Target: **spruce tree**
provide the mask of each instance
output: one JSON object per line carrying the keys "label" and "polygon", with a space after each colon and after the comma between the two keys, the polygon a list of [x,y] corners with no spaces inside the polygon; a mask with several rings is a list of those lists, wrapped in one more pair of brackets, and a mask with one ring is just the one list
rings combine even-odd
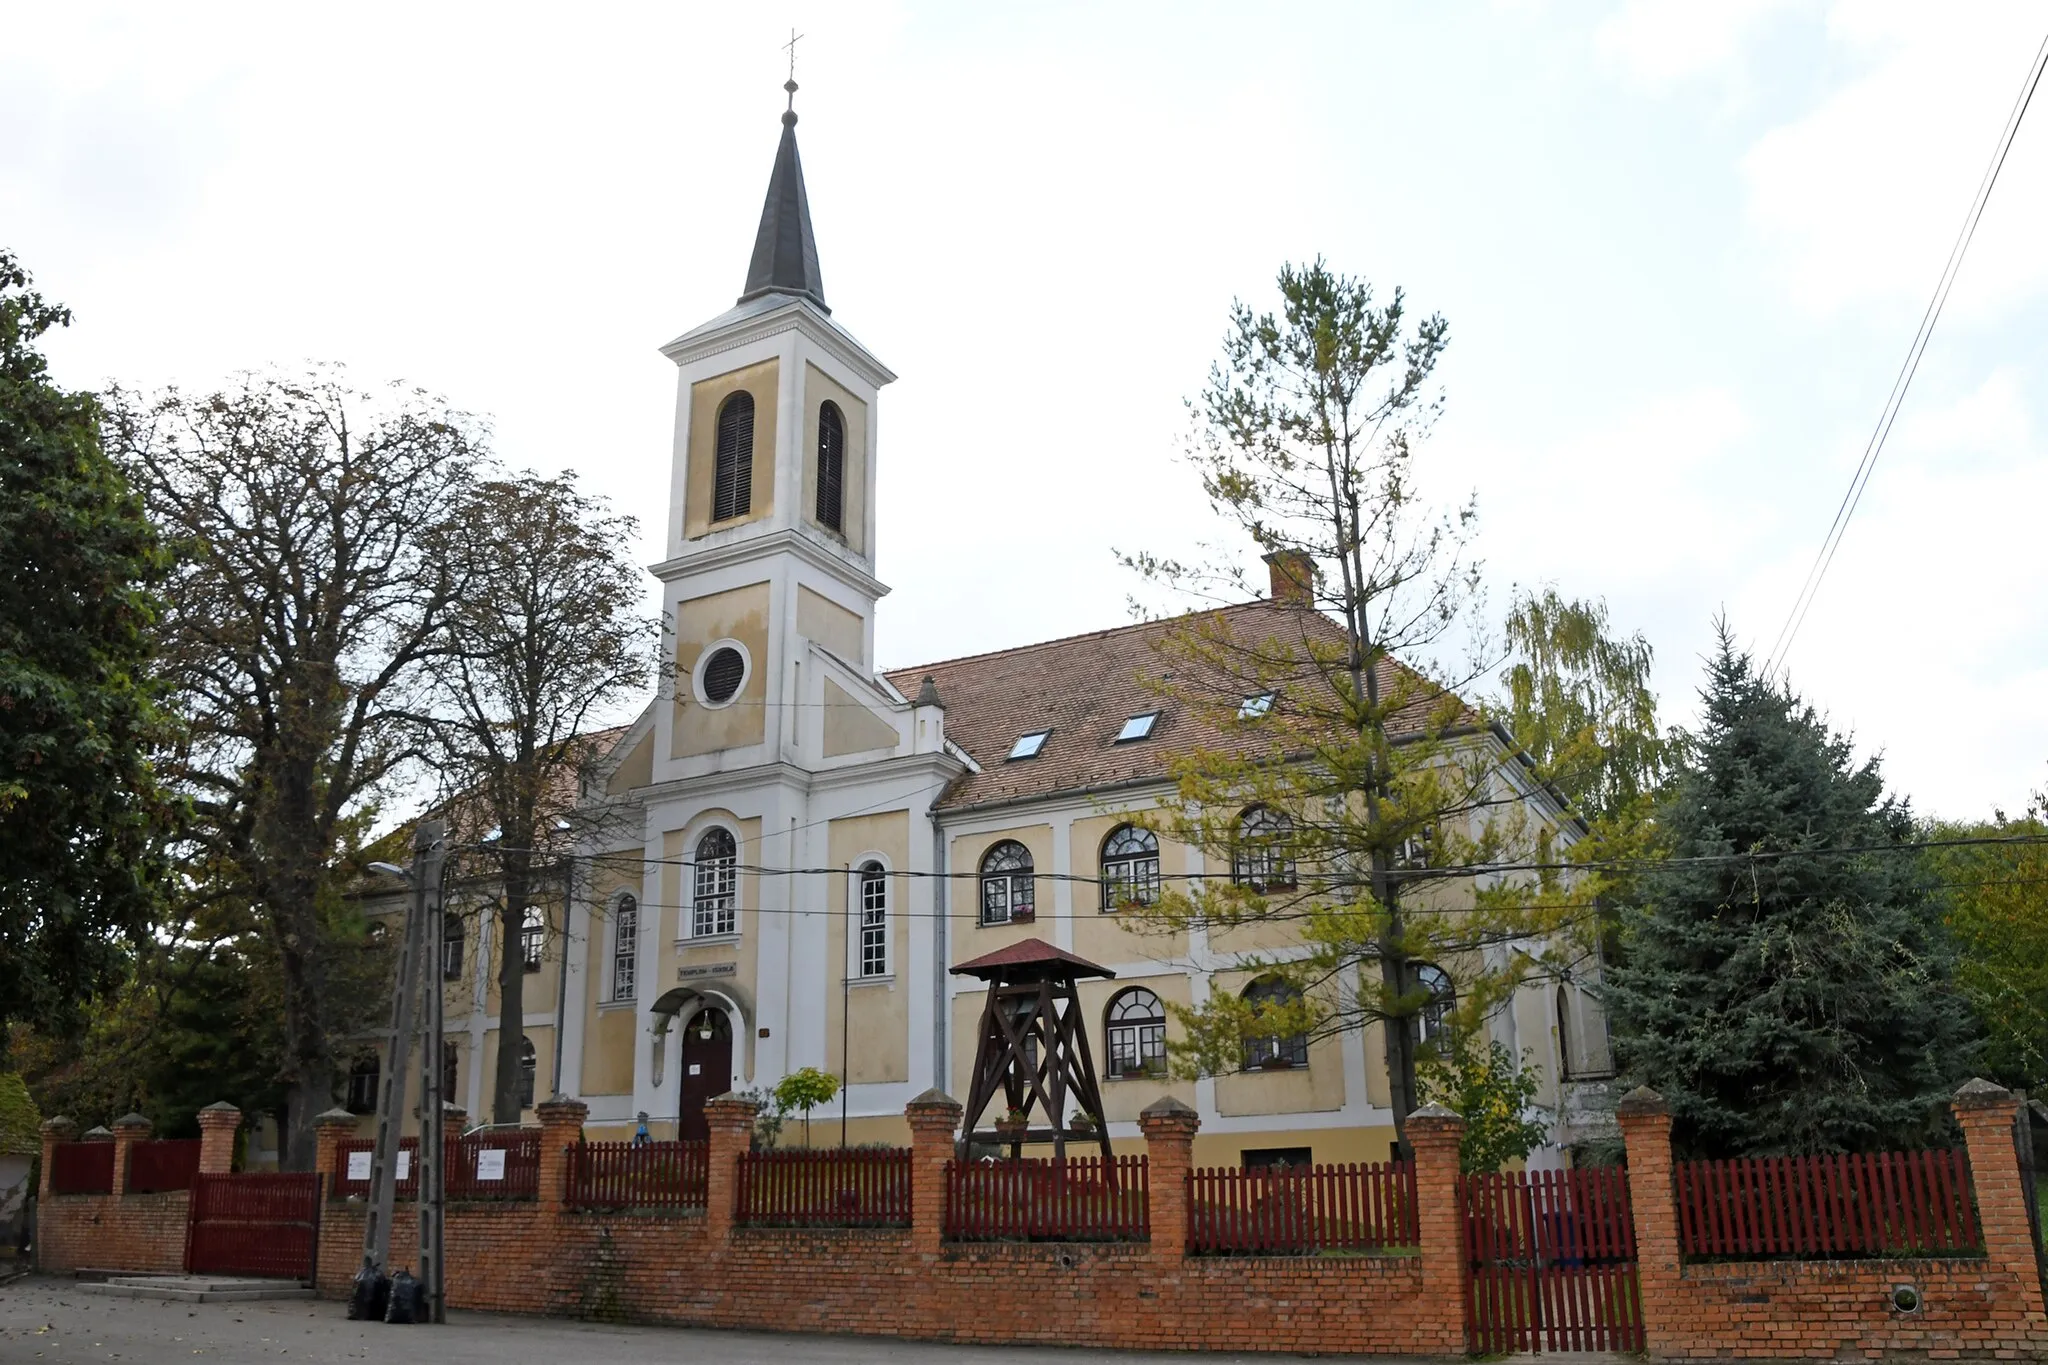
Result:
{"label": "spruce tree", "polygon": [[1946,932],[1936,878],[1912,847],[1916,829],[1906,802],[1885,796],[1877,760],[1855,763],[1849,742],[1790,691],[1761,677],[1722,625],[1704,690],[1704,724],[1687,741],[1659,816],[1665,859],[1639,882],[1639,900],[1622,910],[1623,958],[1608,973],[1605,996],[1624,1072],[1662,1092],[1673,1106],[1680,1145],[1703,1155],[1755,1155],[1903,1149],[1938,1142],[1946,1124],[1945,1098],[1973,1060],[1971,1015],[1954,982],[1955,953]]}

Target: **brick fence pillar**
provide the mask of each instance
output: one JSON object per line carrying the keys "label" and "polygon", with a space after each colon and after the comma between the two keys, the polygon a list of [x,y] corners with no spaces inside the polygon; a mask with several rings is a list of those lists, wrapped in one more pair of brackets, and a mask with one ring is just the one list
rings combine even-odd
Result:
{"label": "brick fence pillar", "polygon": [[1429,1339],[1417,1343],[1424,1351],[1461,1355],[1465,1350],[1465,1301],[1470,1289],[1461,1224],[1464,1212],[1458,1186],[1460,1167],[1459,1149],[1465,1126],[1464,1120],[1442,1105],[1430,1104],[1408,1114],[1404,1136],[1414,1153],[1423,1317],[1417,1329]]}
{"label": "brick fence pillar", "polygon": [[750,1149],[753,1126],[758,1107],[754,1102],[730,1092],[706,1102],[704,1112],[709,1131],[707,1197],[705,1231],[708,1242],[713,1248],[722,1248],[730,1237],[736,1214],[740,1158]]}
{"label": "brick fence pillar", "polygon": [[113,1196],[120,1197],[126,1193],[129,1181],[129,1165],[134,1144],[149,1139],[152,1128],[151,1120],[137,1112],[131,1112],[113,1122],[114,1148],[111,1191]]}
{"label": "brick fence pillar", "polygon": [[580,1142],[588,1108],[582,1101],[562,1097],[558,1094],[535,1106],[541,1133],[536,1195],[543,1222],[559,1220],[568,1205],[568,1175],[569,1149]]}
{"label": "brick fence pillar", "polygon": [[1982,1079],[1971,1079],[1956,1091],[1951,1105],[1966,1142],[1987,1261],[2010,1274],[2019,1292],[2019,1308],[2036,1334],[2048,1328],[2034,1246],[2016,1152],[2016,1123],[2019,1100],[2008,1090]]}
{"label": "brick fence pillar", "polygon": [[1177,1264],[1186,1258],[1189,1232],[1188,1175],[1192,1167],[1192,1142],[1201,1122],[1196,1110],[1167,1094],[1142,1110],[1137,1121],[1147,1146],[1148,1168],[1150,1251],[1155,1259]]}
{"label": "brick fence pillar", "polygon": [[1680,1250],[1671,1140],[1672,1116],[1665,1098],[1646,1086],[1639,1086],[1620,1099],[1616,1112],[1624,1141],[1647,1351],[1653,1358],[1678,1351],[1679,1323],[1684,1320],[1680,1298]]}
{"label": "brick fence pillar", "polygon": [[241,1111],[224,1100],[204,1107],[198,1113],[197,1118],[202,1131],[199,1171],[204,1174],[222,1174],[231,1172],[236,1134],[242,1119]]}
{"label": "brick fence pillar", "polygon": [[40,1126],[42,1145],[42,1155],[39,1188],[39,1197],[43,1200],[50,1198],[53,1191],[52,1185],[55,1150],[58,1144],[73,1141],[77,1132],[77,1124],[67,1117],[57,1116],[44,1121]]}
{"label": "brick fence pillar", "polygon": [[954,1156],[955,1137],[964,1107],[936,1087],[921,1093],[906,1106],[905,1114],[911,1131],[911,1243],[914,1251],[936,1254],[943,1241],[946,1200],[945,1179],[946,1165]]}
{"label": "brick fence pillar", "polygon": [[340,1145],[354,1134],[357,1121],[356,1116],[345,1109],[337,1107],[317,1115],[315,1119],[316,1138],[314,1170],[325,1178],[325,1192],[331,1197],[337,1196],[342,1182],[346,1176],[346,1160]]}

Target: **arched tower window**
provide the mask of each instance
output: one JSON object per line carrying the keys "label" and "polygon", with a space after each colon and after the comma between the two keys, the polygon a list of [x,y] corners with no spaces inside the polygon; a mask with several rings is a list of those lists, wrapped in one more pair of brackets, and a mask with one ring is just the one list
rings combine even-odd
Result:
{"label": "arched tower window", "polygon": [[837,405],[826,400],[821,406],[818,425],[817,470],[817,519],[820,524],[835,531],[842,531],[845,433],[843,418]]}
{"label": "arched tower window", "polygon": [[884,976],[888,971],[888,890],[885,870],[879,862],[870,861],[860,866],[858,887],[859,937],[858,975],[865,978]]}
{"label": "arched tower window", "polygon": [[1033,860],[1029,852],[1020,842],[1007,840],[997,844],[985,855],[980,867],[981,921],[984,925],[1029,922],[1035,920],[1035,885]]}
{"label": "arched tower window", "polygon": [[[1276,1034],[1248,1036],[1244,1039],[1246,1069],[1305,1066],[1308,1061],[1307,1037],[1302,1033]],[[1300,991],[1278,976],[1266,976],[1253,981],[1244,992],[1244,1001],[1259,1009],[1291,1005],[1300,999]]]}
{"label": "arched tower window", "polygon": [[628,894],[619,897],[614,909],[614,938],[612,988],[612,999],[617,1002],[635,998],[637,986],[637,955],[638,907],[636,898]]}
{"label": "arched tower window", "polygon": [[732,832],[715,826],[701,837],[696,848],[693,905],[693,937],[737,933],[736,901],[737,895],[737,844]]}
{"label": "arched tower window", "polygon": [[1111,998],[1105,1017],[1107,1075],[1112,1079],[1164,1074],[1166,1067],[1164,1008],[1155,993],[1142,988],[1129,988]]}
{"label": "arched tower window", "polygon": [[741,390],[727,398],[718,412],[714,471],[712,521],[718,522],[746,516],[750,509],[755,405],[751,394]]}
{"label": "arched tower window", "polygon": [[535,1098],[537,1067],[536,1051],[530,1039],[522,1036],[520,1044],[518,1098],[521,1109],[532,1108]]}
{"label": "arched tower window", "polygon": [[1130,905],[1151,905],[1159,900],[1161,881],[1158,841],[1154,832],[1132,825],[1123,825],[1112,832],[1103,845],[1101,856],[1101,910],[1110,913]]}

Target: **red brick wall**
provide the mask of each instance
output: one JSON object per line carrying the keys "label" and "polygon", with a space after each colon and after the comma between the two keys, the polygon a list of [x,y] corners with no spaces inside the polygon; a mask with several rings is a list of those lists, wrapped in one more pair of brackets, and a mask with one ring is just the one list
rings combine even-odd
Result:
{"label": "red brick wall", "polygon": [[36,1247],[38,1267],[48,1273],[70,1273],[80,1269],[112,1269],[142,1272],[175,1272],[183,1269],[189,1194],[184,1191],[152,1194],[104,1195],[52,1195],[41,1200],[37,1213]]}

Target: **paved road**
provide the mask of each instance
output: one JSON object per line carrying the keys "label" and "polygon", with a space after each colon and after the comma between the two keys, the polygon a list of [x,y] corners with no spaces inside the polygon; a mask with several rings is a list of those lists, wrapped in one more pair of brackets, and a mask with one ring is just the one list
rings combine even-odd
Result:
{"label": "paved road", "polygon": [[186,1305],[81,1294],[70,1280],[30,1277],[0,1288],[0,1361],[7,1365],[118,1361],[141,1362],[205,1361],[213,1365],[273,1365],[277,1362],[403,1362],[408,1365],[651,1365],[710,1360],[725,1365],[782,1365],[786,1362],[904,1362],[908,1365],[957,1365],[965,1360],[1003,1365],[1075,1365],[1112,1359],[1120,1365],[1218,1365],[1225,1361],[1277,1361],[1288,1357],[1204,1356],[918,1344],[882,1339],[785,1335],[672,1328],[625,1328],[479,1313],[453,1313],[444,1328],[392,1327],[346,1321],[343,1304],[323,1301]]}

